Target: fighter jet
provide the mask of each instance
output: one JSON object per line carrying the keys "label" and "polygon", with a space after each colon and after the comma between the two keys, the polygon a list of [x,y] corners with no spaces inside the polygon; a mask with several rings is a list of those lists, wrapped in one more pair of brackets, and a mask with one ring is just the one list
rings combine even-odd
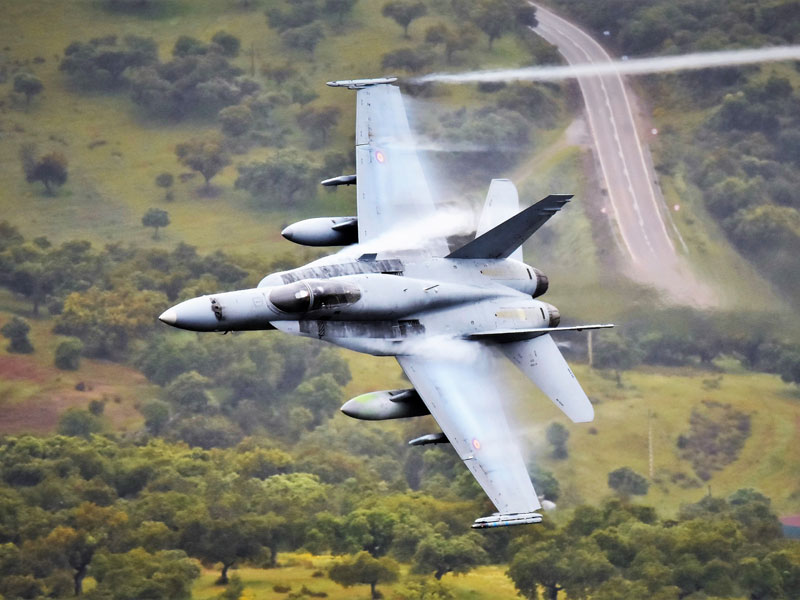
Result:
{"label": "fighter jet", "polygon": [[174,327],[195,331],[279,330],[285,333],[323,340],[351,350],[379,356],[394,356],[414,387],[410,389],[378,391],[359,396],[342,405],[342,412],[357,419],[376,420],[432,415],[442,430],[410,441],[411,446],[449,442],[498,510],[473,522],[474,529],[541,522],[541,504],[533,487],[520,448],[509,427],[502,401],[510,386],[498,361],[510,359],[575,423],[593,421],[593,407],[550,335],[555,332],[611,327],[607,324],[559,327],[560,313],[554,306],[537,299],[548,290],[548,279],[541,271],[523,262],[521,245],[570,200],[571,195],[553,194],[519,212],[518,192],[511,181],[493,179],[474,239],[452,251],[445,236],[419,234],[447,216],[437,211],[418,155],[396,78],[331,81],[330,86],[356,90],[356,174],[327,178],[322,185],[357,185],[357,216],[313,218],[290,225],[281,233],[291,241],[308,246],[345,246],[338,252],[296,269],[269,274],[253,289],[223,292],[189,299],[165,311],[158,319]]}

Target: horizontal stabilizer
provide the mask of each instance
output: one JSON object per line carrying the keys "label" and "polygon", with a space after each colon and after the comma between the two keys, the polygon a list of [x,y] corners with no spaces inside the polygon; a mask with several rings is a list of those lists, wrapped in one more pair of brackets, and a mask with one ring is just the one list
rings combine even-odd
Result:
{"label": "horizontal stabilizer", "polygon": [[538,337],[522,341],[516,341],[499,345],[498,348],[524,373],[574,422],[591,422],[594,418],[594,408],[550,335],[545,334]]}
{"label": "horizontal stabilizer", "polygon": [[449,254],[447,258],[474,259],[492,259],[507,258],[544,224],[550,218],[564,206],[573,196],[569,194],[555,194],[547,197],[500,224],[459,249]]}
{"label": "horizontal stabilizer", "polygon": [[501,514],[497,513],[490,516],[481,518],[475,520],[472,526],[473,529],[477,529],[512,526],[527,524],[534,524],[542,521],[542,517],[539,513],[531,512],[527,513]]}
{"label": "horizontal stabilizer", "polygon": [[493,341],[500,343],[530,339],[554,332],[569,331],[579,331],[596,329],[611,328],[615,326],[612,324],[593,324],[591,325],[583,325],[563,327],[526,328],[520,329],[501,329],[474,333],[466,336],[467,339]]}

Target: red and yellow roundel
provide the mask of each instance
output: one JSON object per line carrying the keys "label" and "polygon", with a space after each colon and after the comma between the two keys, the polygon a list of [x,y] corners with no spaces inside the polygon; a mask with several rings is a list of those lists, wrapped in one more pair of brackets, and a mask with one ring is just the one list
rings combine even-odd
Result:
{"label": "red and yellow roundel", "polygon": [[473,439],[472,442],[472,444],[475,450],[480,450],[481,448],[481,444],[479,440],[477,439]]}
{"label": "red and yellow roundel", "polygon": [[378,162],[382,164],[385,162],[386,158],[383,152],[379,150],[375,152],[375,157]]}

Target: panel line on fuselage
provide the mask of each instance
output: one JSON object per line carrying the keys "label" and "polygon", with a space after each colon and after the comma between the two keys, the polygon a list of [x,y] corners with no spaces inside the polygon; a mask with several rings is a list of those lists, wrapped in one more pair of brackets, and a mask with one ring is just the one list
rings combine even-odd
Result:
{"label": "panel line on fuselage", "polygon": [[396,259],[384,259],[386,260],[362,261],[356,261],[338,264],[328,264],[314,267],[300,268],[280,274],[284,284],[306,279],[325,279],[348,275],[379,273],[401,275],[403,271],[403,263]]}

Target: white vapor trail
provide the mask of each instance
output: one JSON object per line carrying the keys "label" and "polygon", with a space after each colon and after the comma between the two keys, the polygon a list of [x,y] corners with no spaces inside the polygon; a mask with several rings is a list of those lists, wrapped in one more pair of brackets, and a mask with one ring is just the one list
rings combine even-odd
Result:
{"label": "white vapor trail", "polygon": [[432,240],[441,239],[456,235],[465,235],[475,231],[475,219],[472,210],[466,207],[444,207],[440,206],[434,214],[424,218],[415,218],[410,221],[403,222],[368,241],[345,247],[337,253],[339,256],[356,257],[366,253],[394,250],[407,250],[427,247]]}
{"label": "white vapor trail", "polygon": [[800,60],[800,45],[794,45],[754,49],[707,52],[649,58],[635,58],[621,61],[575,64],[567,66],[542,66],[507,69],[478,71],[463,73],[434,73],[413,79],[413,83],[438,82],[457,84],[481,82],[522,81],[553,81],[574,78],[615,74],[630,75],[671,72],[792,60]]}

